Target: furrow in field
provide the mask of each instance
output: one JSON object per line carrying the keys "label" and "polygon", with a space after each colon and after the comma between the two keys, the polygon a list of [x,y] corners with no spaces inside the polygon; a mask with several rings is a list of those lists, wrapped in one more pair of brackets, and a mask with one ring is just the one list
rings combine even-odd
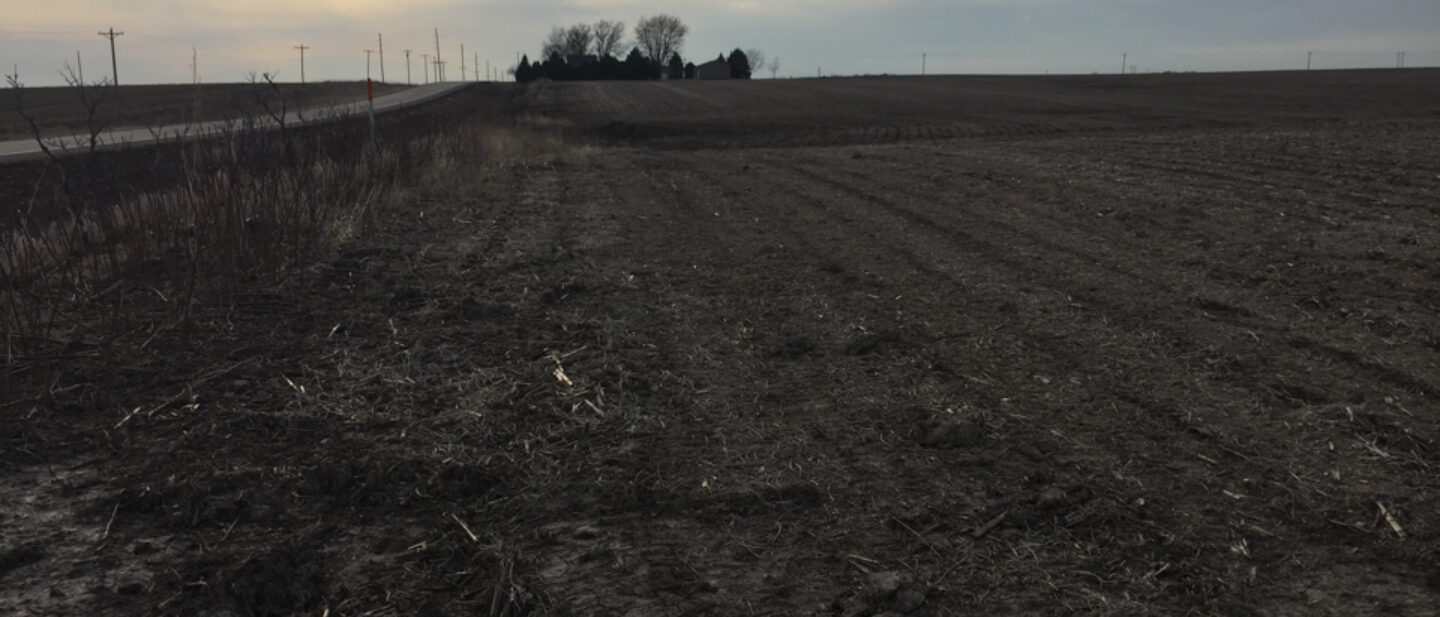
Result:
{"label": "furrow in field", "polygon": [[[776,314],[757,314],[758,322],[774,326],[779,321],[801,328],[818,320],[848,322],[898,332],[904,346],[898,359],[885,352],[873,362],[887,361],[866,372],[871,394],[848,397],[843,385],[856,382],[828,373],[856,362],[833,356],[794,375],[781,365],[755,375],[762,381],[768,371],[783,378],[795,375],[795,388],[842,388],[832,394],[840,401],[822,406],[813,423],[817,430],[866,433],[866,425],[890,425],[904,421],[906,401],[924,402],[928,408],[993,409],[997,416],[1014,414],[1015,421],[999,432],[1007,443],[1030,443],[1060,429],[1084,443],[1066,457],[1081,475],[1101,474],[1135,455],[1123,442],[1147,439],[1139,434],[1115,438],[1085,427],[1104,418],[1084,411],[1100,403],[1086,389],[1098,375],[1094,367],[1076,364],[1087,352],[1086,343],[1065,334],[1064,319],[1042,308],[1018,307],[995,324],[995,308],[1015,296],[1015,282],[1004,275],[991,281],[989,272],[960,273],[895,241],[916,235],[908,225],[855,212],[856,204],[830,199],[812,192],[813,186],[784,169],[761,165],[755,177],[763,188],[754,200],[743,195],[721,199],[734,177],[705,162],[694,169],[706,182],[674,184],[703,192],[695,198],[712,200],[722,217],[699,223],[735,227],[759,219],[764,229],[776,230],[776,244],[798,243],[797,251],[781,250],[764,261],[785,260],[796,274],[797,294],[780,293],[779,301],[802,300],[782,321]],[[837,494],[862,496],[873,482],[902,483],[906,490],[941,496],[981,479],[967,471],[966,457],[938,455],[939,465],[897,454],[891,459],[844,461],[854,471],[838,476]],[[845,273],[863,274],[868,294],[824,294],[843,301],[819,307],[805,271],[818,260],[834,266],[813,276],[843,279]],[[1036,395],[1030,386],[1038,376],[1081,378],[1087,386],[1059,386],[1053,394]],[[1209,449],[1189,436],[1175,447],[1208,453]],[[1026,460],[1007,457],[989,464],[1010,468]],[[927,359],[920,364],[900,361],[911,355]],[[963,507],[946,514],[950,518],[967,514]],[[1152,419],[1166,424],[1169,410]],[[1162,431],[1173,438],[1176,431],[1170,424]],[[915,446],[904,442],[895,445],[901,451]],[[870,515],[873,504],[856,513]],[[763,297],[764,288],[747,290]],[[827,430],[823,417],[835,419]],[[878,387],[887,393],[872,399]],[[1207,493],[1196,485],[1195,495]],[[1102,348],[1117,344],[1107,339]]]}
{"label": "furrow in field", "polygon": [[[979,216],[966,222],[969,227],[1001,232],[1000,238],[1009,236],[1012,249],[1032,245],[1031,255],[1064,255],[1073,259],[1067,293],[1088,302],[1106,303],[1103,295],[1090,292],[1079,282],[1088,281],[1099,289],[1110,275],[1119,275],[1180,301],[1190,297],[1213,309],[1205,318],[1231,322],[1238,331],[1272,330],[1276,336],[1284,336],[1298,317],[1288,301],[1273,305],[1265,296],[1233,286],[1215,287],[1210,281],[1193,278],[1188,267],[1166,269],[1168,264],[1178,264],[1195,259],[1160,255],[1141,266],[1132,257],[1150,247],[1171,245],[1162,238],[1152,244],[1137,244],[1118,251],[1112,249],[1112,241],[1095,242],[1097,236],[1056,224],[1056,217],[1042,208],[1034,208],[1024,192],[970,197],[962,215]],[[877,177],[853,171],[848,177],[856,184],[842,184],[838,187],[875,200],[880,194],[909,196],[908,204],[916,204],[936,227],[952,233],[958,228],[940,221],[959,221],[962,214],[955,211],[956,197],[919,190],[920,182],[897,182],[897,173]],[[1406,365],[1415,366],[1416,358],[1410,357],[1403,361],[1359,363],[1355,365],[1405,388],[1416,388],[1434,398],[1440,390],[1412,369],[1400,368]],[[1347,322],[1331,323],[1326,328],[1332,342],[1322,346],[1342,351],[1359,341],[1366,347],[1383,350],[1388,346],[1363,328]],[[800,170],[822,181],[832,181],[833,165]],[[1164,312],[1164,305],[1142,309],[1136,318]],[[1215,306],[1234,306],[1233,311],[1214,311]],[[1422,354],[1429,359],[1417,361],[1434,364],[1434,354]],[[1032,177],[1029,188],[1041,183],[1040,178]],[[1306,362],[1295,362],[1293,367],[1298,371]],[[871,194],[867,185],[880,189]],[[986,202],[1000,206],[986,208]],[[1413,356],[1414,350],[1406,350],[1408,356]],[[1101,273],[1084,273],[1098,269]],[[1382,358],[1387,352],[1377,351]]]}
{"label": "furrow in field", "polygon": [[[1215,180],[1239,193],[1259,199],[1272,199],[1278,195],[1290,195],[1293,200],[1305,199],[1308,208],[1293,208],[1291,215],[1312,217],[1310,210],[1321,208],[1321,214],[1332,216],[1353,216],[1375,208],[1418,209],[1432,214],[1436,209],[1433,198],[1436,182],[1427,165],[1421,165],[1381,169],[1348,163],[1341,169],[1332,168],[1333,159],[1296,158],[1283,162],[1268,162],[1236,154],[1225,158],[1208,157],[1192,149],[1167,149],[1158,157],[1144,149],[1119,150],[1114,159],[1130,167],[1155,171],[1171,176],[1186,176]],[[1318,196],[1329,198],[1323,201],[1311,201]],[[1366,186],[1365,191],[1356,190],[1356,186]],[[1434,221],[1419,221],[1432,226]]]}
{"label": "furrow in field", "polygon": [[[1047,239],[1061,230],[1037,233],[1020,232],[1014,224],[992,216],[966,222],[966,229],[985,230],[985,240],[944,221],[956,219],[953,213],[925,213],[912,208],[938,202],[932,197],[909,195],[896,214],[943,235],[951,236],[970,247],[986,247],[983,251],[1026,272],[1068,296],[1089,304],[1106,307],[1107,313],[1128,316],[1124,321],[1132,327],[1170,331],[1182,348],[1209,347],[1221,341],[1235,342],[1255,330],[1273,330],[1270,338],[1289,337],[1287,322],[1257,315],[1248,309],[1215,310],[1236,305],[1206,298],[1246,297],[1237,290],[1216,290],[1211,294],[1195,294],[1189,290],[1179,290],[1154,279],[1129,273],[1112,258],[1099,258],[1075,247],[1067,247]],[[1280,355],[1253,359],[1270,368],[1256,368],[1265,371],[1281,371],[1318,392],[1332,391],[1336,385],[1321,377],[1310,376],[1307,367],[1315,362],[1308,352],[1291,350]],[[1350,363],[1356,368],[1407,389],[1415,389],[1434,398],[1436,390],[1433,383],[1400,366],[1413,365],[1413,358],[1409,363],[1372,361]],[[1120,298],[1104,290],[1111,284],[1109,278],[1121,274],[1156,292],[1137,303],[1135,298]],[[852,186],[838,185],[811,169],[809,176],[871,203],[886,204],[880,193]],[[1329,343],[1315,345],[1322,350],[1333,347],[1341,358],[1347,355],[1344,335],[1331,335]],[[1199,298],[1199,306],[1208,310],[1198,315],[1192,308],[1173,304],[1192,297]],[[906,195],[906,186],[884,186],[885,195]],[[1028,266],[1029,261],[1043,258],[1046,267]],[[1187,332],[1211,332],[1194,341]],[[1166,315],[1166,323],[1155,323],[1155,315]],[[1229,324],[1217,332],[1217,321]],[[1175,321],[1176,308],[1185,318]],[[1248,356],[1249,352],[1235,352],[1235,357]],[[806,170],[795,168],[797,173],[806,174]],[[1057,262],[1055,256],[1068,256]]]}
{"label": "furrow in field", "polygon": [[[1188,307],[1150,301],[1131,306],[1138,298],[1125,291],[1106,289],[1114,302],[1100,302],[1105,311],[1083,310],[1076,321],[1064,323],[1064,311],[1055,300],[1050,309],[1030,303],[1008,307],[1020,327],[1040,338],[1058,322],[1054,336],[1074,340],[1081,330],[1079,342],[1102,373],[1079,372],[1110,383],[1105,390],[1147,415],[1133,419],[1135,423],[1159,422],[1150,434],[1171,441],[1176,428],[1215,437],[1208,427],[1192,424],[1194,418],[1223,416],[1220,425],[1247,424],[1306,434],[1288,447],[1303,449],[1325,444],[1327,425],[1302,430],[1297,423],[1338,408],[1333,385],[1363,383],[1358,374],[1372,375],[1403,387],[1424,391],[1431,387],[1411,374],[1365,358],[1350,357],[1348,364],[1365,370],[1336,368],[1332,361],[1315,361],[1317,355],[1343,356],[1347,353],[1317,343],[1317,353],[1266,350],[1276,342],[1247,341],[1232,328],[1213,327]],[[908,212],[894,212],[901,223],[894,228],[878,215],[856,224],[875,231],[871,241],[907,258],[914,268],[951,283],[958,294],[973,294],[982,289],[999,296],[1037,297],[1031,285],[1044,285],[1067,295],[1073,288],[1072,271],[1032,265],[1026,256],[1013,255],[1012,246],[990,244],[967,234],[936,230],[933,235],[917,229],[910,222],[929,225]],[[1383,422],[1370,429],[1374,437],[1407,449],[1414,457],[1392,462],[1407,474],[1435,459],[1433,423]],[[1278,444],[1257,444],[1233,433],[1220,436],[1228,451],[1242,450],[1252,460],[1283,460]],[[893,211],[897,206],[865,195],[848,211]],[[820,208],[847,201],[844,196],[827,196],[823,189],[806,197]],[[1353,458],[1352,463],[1365,474],[1383,478],[1390,472]],[[1291,481],[1278,466],[1263,475],[1286,487]],[[1349,400],[1367,400],[1372,407],[1378,394],[1361,389],[1352,391]],[[1131,313],[1129,318],[1115,323],[1108,316],[1133,311],[1149,312],[1149,323],[1134,324],[1147,315]],[[814,191],[812,180],[797,186],[792,173],[786,190]],[[1312,532],[1324,536],[1327,523],[1322,519],[1308,520]],[[1088,422],[1083,415],[1065,417],[1070,429]],[[1170,398],[1155,392],[1191,392],[1191,398]],[[1163,358],[1167,367],[1147,365],[1144,357]],[[1035,311],[1029,319],[1022,317],[1027,308]],[[1307,454],[1295,451],[1292,458]]]}
{"label": "furrow in field", "polygon": [[[1072,247],[1097,254],[1124,255],[1130,263],[1159,260],[1180,267],[1164,273],[1163,280],[1184,280],[1199,288],[1233,289],[1238,284],[1249,296],[1218,292],[1210,294],[1206,303],[1242,302],[1250,315],[1259,312],[1286,322],[1311,319],[1296,305],[1344,300],[1344,293],[1290,284],[1283,274],[1268,271],[1277,265],[1300,276],[1310,262],[1334,263],[1332,251],[1348,250],[1357,275],[1367,262],[1405,260],[1410,247],[1395,245],[1396,238],[1378,237],[1366,247],[1347,243],[1330,245],[1325,234],[1332,226],[1307,225],[1301,220],[1266,214],[1257,219],[1254,207],[1223,207],[1234,201],[1217,201],[1204,209],[1172,204],[1173,197],[1158,198],[1153,191],[1154,183],[1111,182],[1083,167],[1066,165],[1056,168],[1052,157],[1023,154],[1012,148],[961,161],[938,150],[924,154],[949,161],[956,167],[944,181],[947,198],[971,200],[971,207],[983,207],[1002,201],[1008,214],[1029,213],[1027,225],[1047,227],[1042,237],[1071,237]],[[920,156],[873,154],[894,167],[887,179],[905,178],[895,190],[938,190],[935,177],[916,164]],[[1417,333],[1440,331],[1440,322],[1416,305],[1416,311],[1404,319],[1404,328]],[[1398,287],[1421,291],[1429,285],[1424,266],[1417,262],[1412,270],[1418,278],[1397,282]],[[1354,326],[1349,315],[1338,308],[1321,312],[1335,329]],[[1213,187],[1197,184],[1185,189],[1197,201],[1223,192]],[[1235,247],[1267,246],[1268,260]],[[1204,272],[1211,280],[1194,280],[1195,271]],[[1163,175],[1152,180],[1167,185],[1175,184]],[[1271,229],[1278,224],[1288,229],[1283,236]],[[846,172],[864,178],[864,169]],[[1391,252],[1373,253],[1378,244]],[[1359,304],[1363,298],[1348,298],[1347,302]],[[1340,272],[1319,279],[1332,281]],[[1160,265],[1146,264],[1145,271]],[[1402,270],[1388,269],[1397,276]]]}
{"label": "furrow in field", "polygon": [[[1206,436],[1191,447],[1203,454],[1220,443],[1226,451],[1244,450],[1249,461],[1269,470],[1255,473],[1283,485],[1290,481],[1279,467],[1260,463],[1278,452],[1273,444],[1243,444],[1243,435],[1215,433],[1194,418],[1224,416],[1221,426],[1236,421],[1273,426],[1276,416],[1234,402],[1255,399],[1258,376],[1213,364],[1215,344],[1244,354],[1234,342],[1212,337],[1204,346],[1176,345],[1143,329],[1123,326],[1094,311],[1066,311],[1063,296],[1036,294],[1033,285],[1056,285],[1038,272],[971,237],[958,238],[953,234],[934,234],[916,228],[917,220],[902,212],[892,212],[892,205],[838,195],[808,179],[799,183],[788,170],[773,179],[780,194],[790,195],[813,208],[853,222],[857,238],[849,245],[867,256],[858,267],[873,268],[889,262],[882,270],[916,271],[930,278],[941,307],[948,303],[957,312],[995,313],[994,302],[1003,304],[995,328],[1020,333],[1010,346],[1025,353],[1029,359],[1014,358],[1022,366],[1048,373],[1053,377],[1076,379],[1079,391],[1045,403],[1028,399],[1022,405],[1042,405],[1057,416],[1053,427],[1124,458],[1131,456],[1130,441],[1162,440],[1174,443],[1177,434]],[[1096,408],[1123,402],[1115,414],[1135,414],[1130,422],[1141,432],[1121,437],[1101,434],[1114,415]],[[963,349],[937,351],[957,366],[966,366]],[[1193,399],[1171,399],[1155,392],[1179,390],[1197,393]],[[1327,525],[1322,521],[1308,521],[1312,532],[1323,535]],[[1024,303],[1005,303],[1004,298],[1031,297]],[[1165,363],[1152,363],[1152,358],[1165,358]],[[1081,427],[1093,426],[1094,434]]]}

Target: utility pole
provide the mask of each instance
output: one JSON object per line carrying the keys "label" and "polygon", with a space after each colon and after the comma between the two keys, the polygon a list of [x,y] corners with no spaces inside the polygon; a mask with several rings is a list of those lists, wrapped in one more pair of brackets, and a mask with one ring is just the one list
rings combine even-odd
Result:
{"label": "utility pole", "polygon": [[118,86],[118,66],[116,61],[115,42],[115,38],[124,35],[124,31],[116,33],[112,27],[107,31],[97,33],[98,35],[109,39],[112,55],[112,85]]}
{"label": "utility pole", "polygon": [[192,45],[192,83],[198,84],[198,50]]}
{"label": "utility pole", "polygon": [[300,51],[300,71],[301,83],[305,84],[304,51],[310,47],[302,44],[294,47]]}
{"label": "utility pole", "polygon": [[383,33],[381,34],[377,34],[377,39],[379,54],[378,58],[379,62],[380,74],[381,79],[379,80],[383,83],[386,81],[385,76],[383,53]]}
{"label": "utility pole", "polygon": [[460,47],[460,81],[465,81],[466,77],[465,59],[464,52],[464,48],[463,43]]}
{"label": "utility pole", "polygon": [[927,53],[922,53],[922,71],[921,75],[925,76],[926,74],[928,55]]}
{"label": "utility pole", "polygon": [[435,61],[437,69],[436,78],[436,82],[443,82],[444,80],[443,73],[439,72],[443,68],[443,64],[441,61],[441,51],[438,33],[438,26],[434,30],[435,43],[436,47],[435,56]]}
{"label": "utility pole", "polygon": [[1306,69],[1307,71],[1311,70],[1312,63],[1313,57],[1313,51],[1309,51],[1307,54],[1307,65]]}
{"label": "utility pole", "polygon": [[411,66],[410,57],[413,50],[405,49],[404,52],[406,58],[407,78],[407,85],[413,85],[411,79]]}
{"label": "utility pole", "polygon": [[[485,65],[485,71],[486,81],[490,80],[492,73],[490,64],[490,60],[487,58]],[[478,77],[479,62],[478,59],[478,52],[476,52],[476,59],[477,79]]]}
{"label": "utility pole", "polygon": [[447,62],[443,61],[437,59],[433,61],[435,64],[435,72],[437,83],[444,83],[444,66]]}
{"label": "utility pole", "polygon": [[78,76],[79,82],[82,86],[84,84],[83,71],[83,65],[81,61],[81,56],[79,51],[77,49],[76,55]]}
{"label": "utility pole", "polygon": [[367,65],[366,79],[369,81],[371,77],[371,54],[374,53],[374,50],[368,49],[363,49],[364,53],[366,53]]}
{"label": "utility pole", "polygon": [[1397,53],[1397,68],[1403,69],[1404,67],[1405,51],[1401,51]]}
{"label": "utility pole", "polygon": [[1122,52],[1122,66],[1121,75],[1125,74],[1128,66],[1128,52]]}
{"label": "utility pole", "polygon": [[429,54],[422,54],[422,68],[424,71],[424,83],[427,84],[429,83]]}

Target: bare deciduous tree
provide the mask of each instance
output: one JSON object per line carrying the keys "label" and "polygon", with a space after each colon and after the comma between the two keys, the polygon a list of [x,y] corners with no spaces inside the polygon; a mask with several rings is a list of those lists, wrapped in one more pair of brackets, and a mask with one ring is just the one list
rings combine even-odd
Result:
{"label": "bare deciduous tree", "polygon": [[764,52],[756,48],[745,49],[745,52],[750,71],[752,75],[764,69],[766,65],[766,58]]}
{"label": "bare deciduous tree", "polygon": [[768,69],[772,74],[772,79],[774,79],[780,67],[780,60],[777,56],[776,58],[771,59],[768,65]]}
{"label": "bare deciduous tree", "polygon": [[588,24],[577,24],[570,27],[553,27],[542,47],[542,61],[557,55],[563,60],[571,56],[584,55],[591,53],[596,41],[595,28]]}
{"label": "bare deciduous tree", "polygon": [[597,57],[603,58],[607,56],[617,56],[622,52],[625,27],[624,22],[619,21],[599,20],[592,26],[593,38],[592,46],[593,52]]}
{"label": "bare deciduous tree", "polygon": [[678,18],[665,14],[642,18],[637,25],[635,31],[637,45],[651,62],[657,66],[669,59],[669,57],[679,52],[689,29]]}
{"label": "bare deciduous tree", "polygon": [[554,56],[559,55],[563,60],[565,53],[565,49],[567,29],[559,26],[553,27],[542,46],[541,56],[536,62],[542,62]]}
{"label": "bare deciduous tree", "polygon": [[564,56],[584,55],[590,53],[593,39],[593,32],[591,26],[587,24],[577,24],[566,30],[564,40]]}

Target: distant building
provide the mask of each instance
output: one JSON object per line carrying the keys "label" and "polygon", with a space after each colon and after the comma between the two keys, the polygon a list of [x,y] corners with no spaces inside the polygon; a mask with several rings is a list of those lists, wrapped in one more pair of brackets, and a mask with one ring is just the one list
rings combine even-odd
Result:
{"label": "distant building", "polygon": [[696,79],[708,80],[731,79],[731,68],[729,64],[718,59],[696,66]]}

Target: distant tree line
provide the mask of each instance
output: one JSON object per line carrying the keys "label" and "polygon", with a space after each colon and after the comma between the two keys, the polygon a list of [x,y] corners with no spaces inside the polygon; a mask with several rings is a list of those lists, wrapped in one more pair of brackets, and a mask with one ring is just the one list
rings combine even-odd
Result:
{"label": "distant tree line", "polygon": [[[533,63],[527,54],[513,70],[516,81],[523,83],[543,79],[556,81],[613,80],[693,79],[698,73],[695,63],[685,61],[680,52],[689,28],[676,17],[663,14],[641,19],[635,28],[635,40],[623,59],[618,56],[626,46],[624,22],[604,20],[595,23],[553,28],[543,43],[540,56]],[[723,54],[717,60],[729,66],[729,77],[737,79],[749,79],[754,72],[764,67],[764,54],[756,49],[746,51],[736,48],[728,57]],[[778,66],[778,61],[771,61],[771,66]]]}

